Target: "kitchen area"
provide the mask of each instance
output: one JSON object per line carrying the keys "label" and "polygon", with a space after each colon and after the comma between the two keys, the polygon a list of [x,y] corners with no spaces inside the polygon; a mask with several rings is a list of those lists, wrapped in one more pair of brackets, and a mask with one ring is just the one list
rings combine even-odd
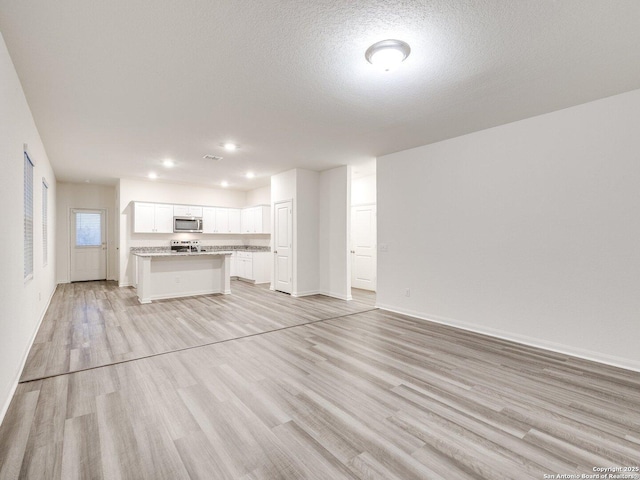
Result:
{"label": "kitchen area", "polygon": [[[124,205],[123,193],[128,193],[121,183],[117,193],[120,204],[120,274],[119,285],[135,287],[139,303],[147,303],[157,300],[198,295],[231,293],[231,278],[254,284],[270,283],[272,269],[270,188],[266,187],[251,193],[214,190],[205,191],[211,197],[210,192],[218,194],[216,198],[201,198],[203,191],[192,189],[187,193],[182,186],[135,182],[137,187],[144,187],[146,191],[131,188],[131,199]],[[160,196],[162,200],[197,200],[197,204],[159,202]],[[154,193],[153,188],[165,190]],[[247,201],[257,202],[247,206]],[[239,201],[233,197],[241,195]]]}

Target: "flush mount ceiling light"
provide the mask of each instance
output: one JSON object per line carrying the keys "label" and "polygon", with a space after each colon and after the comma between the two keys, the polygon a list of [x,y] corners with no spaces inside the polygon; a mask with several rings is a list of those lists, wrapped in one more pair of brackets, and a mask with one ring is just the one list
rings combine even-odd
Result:
{"label": "flush mount ceiling light", "polygon": [[229,186],[228,182],[226,181],[222,181],[221,184],[221,186],[225,188]]}
{"label": "flush mount ceiling light", "polygon": [[154,172],[152,172],[148,174],[148,178],[153,179],[157,179],[158,177],[158,175]]}
{"label": "flush mount ceiling light", "polygon": [[230,142],[227,142],[220,145],[226,150],[229,151],[234,151],[238,149],[239,147],[238,145]]}
{"label": "flush mount ceiling light", "polygon": [[172,168],[175,164],[175,162],[173,160],[169,159],[165,159],[163,162],[163,166],[167,168]]}
{"label": "flush mount ceiling light", "polygon": [[409,45],[404,41],[392,39],[388,39],[376,43],[372,45],[366,50],[365,55],[366,60],[373,65],[378,67],[385,71],[392,70],[405,60],[409,55],[411,50]]}
{"label": "flush mount ceiling light", "polygon": [[247,172],[246,177],[246,178],[251,179],[255,177],[255,174],[252,172]]}

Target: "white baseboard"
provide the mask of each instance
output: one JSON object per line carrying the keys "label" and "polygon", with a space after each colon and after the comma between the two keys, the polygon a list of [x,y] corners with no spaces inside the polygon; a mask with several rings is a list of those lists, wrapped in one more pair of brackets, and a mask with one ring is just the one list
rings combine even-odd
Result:
{"label": "white baseboard", "polygon": [[317,295],[321,293],[317,290],[313,290],[315,291],[298,292],[292,293],[291,296],[294,297],[301,297],[306,296]]}
{"label": "white baseboard", "polygon": [[318,292],[322,295],[328,296],[334,298],[347,301],[352,300],[352,296],[351,295],[347,295],[325,291]]}
{"label": "white baseboard", "polygon": [[383,310],[415,317],[420,319],[498,338],[554,352],[629,370],[640,372],[640,362],[627,358],[606,354],[559,343],[551,342],[537,338],[482,326],[435,315],[431,315],[407,309],[398,308],[394,306],[376,303],[376,307]]}
{"label": "white baseboard", "polygon": [[118,286],[122,288],[126,287],[130,287],[134,285],[131,284],[129,283],[118,283]]}
{"label": "white baseboard", "polygon": [[13,398],[26,363],[27,359],[43,320],[50,305],[52,299],[57,289],[57,287],[53,289],[42,311],[37,325],[32,334],[28,347],[23,354],[20,366],[15,377],[7,399],[4,401],[0,410],[0,423],[1,425]]}

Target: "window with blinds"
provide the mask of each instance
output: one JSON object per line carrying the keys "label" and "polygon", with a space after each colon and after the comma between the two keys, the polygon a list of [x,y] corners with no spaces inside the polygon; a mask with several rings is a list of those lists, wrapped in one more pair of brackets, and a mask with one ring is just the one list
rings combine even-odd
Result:
{"label": "window with blinds", "polygon": [[33,187],[33,177],[34,165],[26,151],[24,153],[24,275],[25,281],[33,276],[33,198],[34,194]]}
{"label": "window with blinds", "polygon": [[48,185],[45,179],[43,177],[42,182],[42,229],[43,251],[43,265],[46,266],[48,262]]}

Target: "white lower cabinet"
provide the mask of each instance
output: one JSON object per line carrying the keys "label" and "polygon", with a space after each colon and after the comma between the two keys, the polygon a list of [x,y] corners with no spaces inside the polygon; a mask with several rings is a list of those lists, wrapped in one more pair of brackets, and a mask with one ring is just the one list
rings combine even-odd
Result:
{"label": "white lower cabinet", "polygon": [[[255,283],[269,283],[271,278],[270,261],[271,257],[270,252],[237,251],[233,253],[236,257],[235,268],[236,276],[242,279],[251,281]],[[233,264],[232,269],[233,272]]]}

